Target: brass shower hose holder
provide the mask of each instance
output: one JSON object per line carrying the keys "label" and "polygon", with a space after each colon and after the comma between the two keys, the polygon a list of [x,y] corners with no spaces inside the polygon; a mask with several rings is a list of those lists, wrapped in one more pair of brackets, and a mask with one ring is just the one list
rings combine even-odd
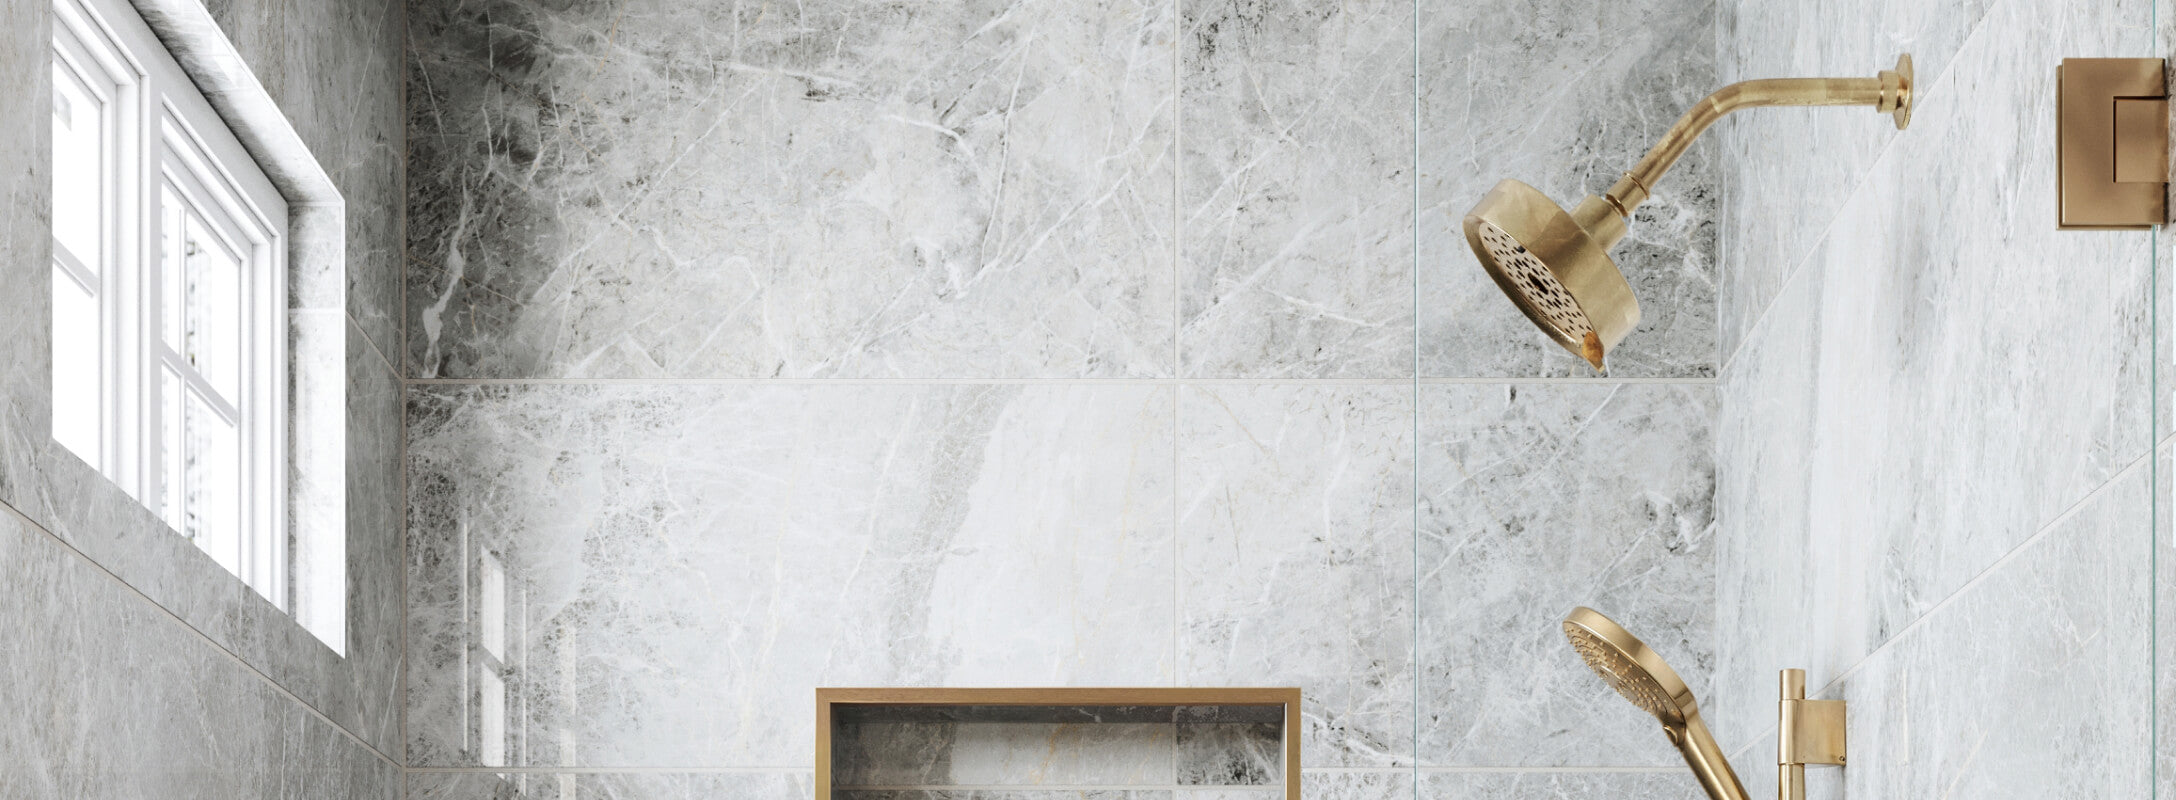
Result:
{"label": "brass shower hose holder", "polygon": [[1845,700],[1813,700],[1805,698],[1805,671],[1800,669],[1783,669],[1779,678],[1780,694],[1777,736],[1778,752],[1778,797],[1782,800],[1802,800],[1806,797],[1805,768],[1809,765],[1845,766],[1847,753]]}

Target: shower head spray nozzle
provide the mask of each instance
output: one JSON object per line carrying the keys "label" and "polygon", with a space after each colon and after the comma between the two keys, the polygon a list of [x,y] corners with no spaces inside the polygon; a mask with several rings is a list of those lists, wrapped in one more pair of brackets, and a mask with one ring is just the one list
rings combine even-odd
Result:
{"label": "shower head spray nozzle", "polygon": [[1669,740],[1676,745],[1704,789],[1715,800],[1749,800],[1747,795],[1720,748],[1701,719],[1695,698],[1687,686],[1658,654],[1608,617],[1589,608],[1577,607],[1561,624],[1566,637],[1591,669],[1619,694],[1660,721]]}
{"label": "shower head spray nozzle", "polygon": [[1502,180],[1464,217],[1463,226],[1468,243],[1486,271],[1519,309],[1553,340],[1601,371],[1605,356],[1638,324],[1641,311],[1626,279],[1607,253],[1626,233],[1626,220],[1655,184],[1706,128],[1731,111],[1760,106],[1866,105],[1891,115],[1898,129],[1907,127],[1914,93],[1910,56],[1904,55],[1895,67],[1872,78],[1850,79],[1812,78],[1743,81],[1717,90],[1685,113],[1653,148],[1604,195],[1589,195],[1569,213],[1535,188],[1515,180]]}

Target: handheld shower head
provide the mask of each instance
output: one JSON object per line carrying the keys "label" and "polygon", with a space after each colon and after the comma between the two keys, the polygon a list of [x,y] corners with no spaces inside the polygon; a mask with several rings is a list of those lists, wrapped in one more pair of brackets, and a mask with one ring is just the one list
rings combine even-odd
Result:
{"label": "handheld shower head", "polygon": [[1653,148],[1604,195],[1590,195],[1568,213],[1537,189],[1515,180],[1500,181],[1462,220],[1467,242],[1486,271],[1516,306],[1553,340],[1601,371],[1605,356],[1640,322],[1640,308],[1623,274],[1607,254],[1626,234],[1626,221],[1654,185],[1707,127],[1734,110],[1762,106],[1865,105],[1891,115],[1898,130],[1907,127],[1914,93],[1911,59],[1905,54],[1894,68],[1869,79],[1810,78],[1743,81],[1721,88],[1686,112]]}
{"label": "handheld shower head", "polygon": [[1623,697],[1660,721],[1669,740],[1678,748],[1702,786],[1713,800],[1750,800],[1720,748],[1701,719],[1695,698],[1687,686],[1657,653],[1605,615],[1586,607],[1577,607],[1561,624],[1567,639],[1600,678]]}

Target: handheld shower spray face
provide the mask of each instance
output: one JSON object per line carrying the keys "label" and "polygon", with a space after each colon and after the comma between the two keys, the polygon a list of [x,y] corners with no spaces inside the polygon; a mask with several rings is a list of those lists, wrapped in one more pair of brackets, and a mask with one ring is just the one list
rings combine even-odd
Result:
{"label": "handheld shower spray face", "polygon": [[1567,639],[1600,678],[1626,699],[1659,720],[1672,744],[1676,745],[1704,789],[1715,800],[1750,800],[1699,714],[1693,693],[1662,658],[1646,645],[1605,615],[1585,607],[1578,607],[1564,620],[1562,627]]}

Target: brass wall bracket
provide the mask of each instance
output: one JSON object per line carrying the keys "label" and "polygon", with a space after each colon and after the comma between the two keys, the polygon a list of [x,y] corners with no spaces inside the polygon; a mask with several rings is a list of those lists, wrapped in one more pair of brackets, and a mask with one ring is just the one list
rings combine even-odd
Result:
{"label": "brass wall bracket", "polygon": [[2168,101],[2164,59],[2156,58],[2065,59],[2058,68],[2058,227],[2065,230],[2142,229],[2165,222],[2169,164]]}
{"label": "brass wall bracket", "polygon": [[1846,705],[1844,701],[1805,699],[1804,670],[1784,669],[1779,676],[1780,693],[1778,730],[1779,799],[1784,800],[1802,800],[1806,797],[1805,768],[1808,764],[1844,766],[1847,754],[1846,725]]}

